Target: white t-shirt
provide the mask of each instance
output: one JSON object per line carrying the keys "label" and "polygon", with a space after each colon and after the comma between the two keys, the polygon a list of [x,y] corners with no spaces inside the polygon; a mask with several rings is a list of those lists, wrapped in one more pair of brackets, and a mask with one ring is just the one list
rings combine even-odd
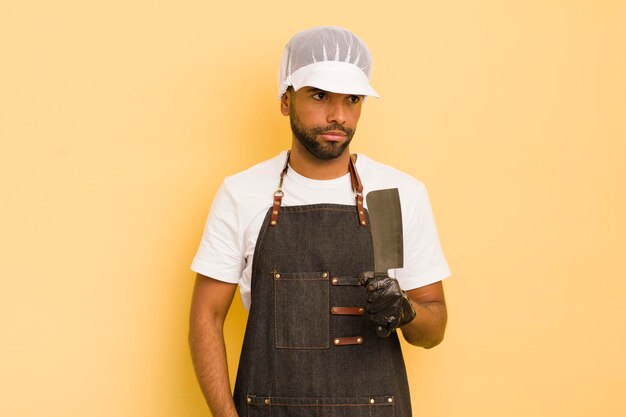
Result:
{"label": "white t-shirt", "polygon": [[[225,179],[213,201],[199,248],[191,266],[193,271],[215,279],[239,285],[244,306],[249,309],[251,303],[250,294],[252,264],[256,241],[265,216],[273,201],[273,195],[278,187],[280,173],[284,165],[287,151],[282,151],[279,155]],[[374,161],[360,153],[355,164],[362,182],[364,197],[370,191],[381,189],[398,188],[401,202],[403,230],[404,268],[390,270],[389,274],[397,279],[402,289],[409,290],[431,284],[450,276],[450,271],[442,251],[425,186],[414,178],[393,168]],[[328,203],[356,205],[349,174],[330,180],[313,180],[300,175],[290,167],[285,177],[283,185],[284,195],[281,205],[286,206]]]}

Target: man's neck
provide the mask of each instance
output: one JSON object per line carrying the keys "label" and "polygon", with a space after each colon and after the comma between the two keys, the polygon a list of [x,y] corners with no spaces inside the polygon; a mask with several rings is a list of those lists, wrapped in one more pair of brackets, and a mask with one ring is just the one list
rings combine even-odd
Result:
{"label": "man's neck", "polygon": [[348,173],[348,169],[350,156],[349,148],[346,148],[344,152],[338,157],[330,160],[324,160],[317,158],[309,153],[304,147],[294,145],[292,147],[289,160],[290,167],[299,174],[310,179],[323,180],[328,180],[338,178]]}

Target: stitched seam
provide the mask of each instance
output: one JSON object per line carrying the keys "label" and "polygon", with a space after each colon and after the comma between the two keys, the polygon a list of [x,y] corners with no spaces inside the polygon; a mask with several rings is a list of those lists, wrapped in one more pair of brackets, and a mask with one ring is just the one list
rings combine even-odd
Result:
{"label": "stitched seam", "polygon": [[[330,322],[331,318],[330,309],[330,292],[331,288],[330,279],[328,279],[327,288],[327,296],[326,317],[327,335],[326,342],[326,346],[330,348]],[[332,275],[329,271],[327,279],[328,278]]]}
{"label": "stitched seam", "polygon": [[274,281],[274,330],[275,342],[275,346],[278,347],[278,328],[277,321],[278,323],[277,303],[278,305],[277,298],[277,282],[275,278]]}
{"label": "stitched seam", "polygon": [[[352,212],[356,206],[356,205],[350,207],[345,209],[333,208],[312,209],[297,210],[293,210],[290,212],[294,214],[297,213],[311,212],[318,211],[337,211]],[[285,207],[282,208],[286,210],[289,206]]]}
{"label": "stitched seam", "polygon": [[325,281],[328,279],[326,278],[293,278],[283,277],[282,274],[280,278],[275,278],[275,281]]}
{"label": "stitched seam", "polygon": [[264,219],[263,224],[258,237],[253,254],[252,276],[251,279],[251,291],[256,287],[258,278],[256,271],[257,266],[258,268],[258,263],[260,248],[265,238],[268,227],[268,219],[270,214],[269,210]]}
{"label": "stitched seam", "polygon": [[312,279],[327,280],[328,277],[325,278],[321,275],[324,273],[328,273],[328,271],[315,271],[293,272],[282,272],[277,270],[273,270],[272,273],[277,273],[281,275],[281,279]]}
{"label": "stitched seam", "polygon": [[[259,397],[249,394],[245,397],[254,400],[246,405],[249,407],[256,406],[268,407],[270,406],[293,407],[341,407],[345,406],[356,407],[395,407],[397,402],[388,403],[388,399],[395,397],[392,395],[379,395],[357,398],[345,398],[348,402],[341,402],[334,404],[328,404],[320,403],[321,400],[333,400],[333,398],[307,397],[269,397],[265,396]],[[288,400],[295,401],[303,401],[303,403],[295,403]],[[370,401],[372,399],[377,400],[373,405]],[[269,405],[263,402],[269,398]],[[359,400],[363,402],[354,403],[355,400]],[[286,399],[288,402],[281,402]]]}
{"label": "stitched seam", "polygon": [[277,403],[273,403],[267,406],[269,407],[272,406],[278,407],[276,406],[287,407],[393,407],[393,404],[318,404],[320,403],[312,404],[293,404]]}
{"label": "stitched seam", "polygon": [[305,346],[299,347],[301,346],[296,347],[292,346],[276,345],[276,348],[281,349],[292,349],[296,350],[301,349],[326,349],[328,348],[328,344],[327,346]]}

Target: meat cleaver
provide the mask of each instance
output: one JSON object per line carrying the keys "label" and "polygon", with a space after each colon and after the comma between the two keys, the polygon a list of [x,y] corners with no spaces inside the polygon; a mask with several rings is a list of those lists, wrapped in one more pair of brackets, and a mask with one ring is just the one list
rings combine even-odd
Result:
{"label": "meat cleaver", "polygon": [[[369,192],[366,197],[373,243],[374,265],[374,271],[378,273],[388,273],[388,269],[403,268],[403,237],[401,209],[398,188],[389,189],[377,190]],[[388,336],[389,332],[385,329],[378,327],[377,334],[382,337]]]}
{"label": "meat cleaver", "polygon": [[390,268],[403,268],[403,237],[401,209],[398,188],[378,190],[369,192],[366,197],[367,206],[369,214],[373,244],[374,260],[374,268],[375,272],[386,273]]}

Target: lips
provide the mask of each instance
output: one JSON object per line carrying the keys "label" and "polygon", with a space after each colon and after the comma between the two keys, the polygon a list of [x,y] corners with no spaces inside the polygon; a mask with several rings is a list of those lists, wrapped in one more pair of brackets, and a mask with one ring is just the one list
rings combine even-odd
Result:
{"label": "lips", "polygon": [[347,134],[341,131],[335,130],[331,130],[329,131],[325,131],[320,133],[320,136],[326,140],[331,141],[340,141],[344,139],[347,135]]}

